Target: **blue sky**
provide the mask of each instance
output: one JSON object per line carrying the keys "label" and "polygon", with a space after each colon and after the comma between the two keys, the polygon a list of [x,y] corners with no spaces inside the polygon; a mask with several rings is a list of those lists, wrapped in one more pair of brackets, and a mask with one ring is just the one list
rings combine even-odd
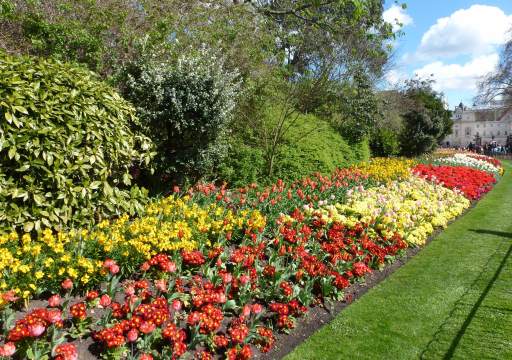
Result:
{"label": "blue sky", "polygon": [[436,81],[436,89],[443,92],[449,105],[453,107],[461,101],[470,106],[477,92],[476,85],[480,78],[494,69],[498,61],[500,48],[511,34],[506,32],[512,30],[512,0],[471,1],[467,0],[404,0],[408,7],[404,10],[393,1],[387,0],[384,18],[393,24],[397,18],[403,25],[400,29],[405,33],[396,41],[393,68],[385,75],[390,85],[417,74],[424,78],[432,76]]}

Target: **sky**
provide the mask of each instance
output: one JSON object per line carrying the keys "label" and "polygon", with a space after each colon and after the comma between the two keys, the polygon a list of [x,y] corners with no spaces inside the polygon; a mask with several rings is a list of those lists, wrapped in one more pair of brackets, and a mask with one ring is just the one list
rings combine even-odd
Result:
{"label": "sky", "polygon": [[[397,2],[390,0],[386,0],[384,19],[393,24],[396,30],[400,29],[404,33],[394,44],[393,66],[386,75],[387,85],[391,86],[399,82],[417,75],[423,78],[431,77],[436,80],[435,89],[444,93],[446,99],[451,109],[461,102],[469,106],[473,104],[474,97],[477,93],[477,84],[482,77],[494,70],[498,62],[500,51],[508,36],[512,36],[512,0],[482,0],[478,1],[462,0],[405,0]],[[399,5],[404,2],[408,5],[405,10]],[[396,25],[396,18],[403,26]]]}

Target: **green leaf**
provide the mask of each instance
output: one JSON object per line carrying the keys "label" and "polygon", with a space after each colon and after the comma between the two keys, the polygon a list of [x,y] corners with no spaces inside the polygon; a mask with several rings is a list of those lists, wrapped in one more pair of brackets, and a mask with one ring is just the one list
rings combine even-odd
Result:
{"label": "green leaf", "polygon": [[33,230],[34,228],[34,223],[30,221],[31,222],[28,222],[24,223],[24,230],[25,232],[29,232]]}
{"label": "green leaf", "polygon": [[13,107],[15,110],[24,114],[28,114],[28,110],[25,107],[17,105]]}
{"label": "green leaf", "polygon": [[8,155],[9,159],[13,159],[16,154],[17,149],[15,148],[17,147],[11,147],[8,152]]}
{"label": "green leaf", "polygon": [[18,172],[22,172],[26,171],[30,168],[30,164],[24,164],[24,165],[17,169],[15,170]]}

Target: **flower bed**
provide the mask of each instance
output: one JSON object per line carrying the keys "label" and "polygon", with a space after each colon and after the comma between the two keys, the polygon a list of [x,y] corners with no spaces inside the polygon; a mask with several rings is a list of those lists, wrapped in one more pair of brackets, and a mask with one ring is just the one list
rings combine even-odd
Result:
{"label": "flower bed", "polygon": [[440,166],[419,164],[412,171],[419,176],[429,180],[433,182],[441,184],[450,189],[455,189],[460,191],[468,198],[472,200],[478,199],[484,194],[491,190],[496,181],[495,177],[487,172],[463,166]]}
{"label": "flower bed", "polygon": [[502,174],[503,170],[500,163],[489,157],[481,155],[469,154],[455,154],[453,156],[436,160],[437,164],[445,165],[469,167],[487,172],[497,176]]}
{"label": "flower bed", "polygon": [[412,177],[410,179],[400,182],[395,181],[384,186],[375,187],[350,193],[345,204],[337,204],[324,207],[324,211],[342,223],[349,225],[359,221],[366,222],[373,221],[377,229],[382,231],[384,235],[391,236],[395,233],[399,234],[408,244],[419,245],[424,244],[428,236],[433,232],[436,227],[445,227],[450,220],[458,216],[470,206],[470,202],[461,194],[434,183],[430,183],[420,178]]}
{"label": "flower bed", "polygon": [[368,162],[364,162],[356,166],[355,168],[372,178],[380,182],[388,182],[396,180],[404,180],[410,177],[410,169],[415,163],[413,160],[400,158],[375,158]]}
{"label": "flower bed", "polygon": [[[289,184],[279,181],[273,186],[261,189],[255,185],[235,190],[203,184],[190,189],[185,197],[173,196],[153,202],[141,217],[131,220],[125,217],[103,222],[94,229],[54,234],[47,230],[34,240],[27,235],[7,234],[0,237],[2,256],[2,316],[4,320],[0,356],[24,358],[50,357],[62,360],[92,357],[79,338],[94,342],[93,348],[105,358],[120,359],[207,358],[248,359],[257,351],[267,352],[275,343],[275,332],[289,332],[295,325],[296,319],[315,306],[329,299],[342,300],[346,288],[355,282],[364,281],[365,274],[380,269],[400,257],[408,246],[419,246],[438,227],[443,227],[470,206],[470,199],[477,199],[493,186],[495,177],[486,172],[462,166],[415,165],[412,161],[397,159],[378,159],[357,167],[338,171],[330,177],[317,175]],[[19,297],[27,300],[34,295],[47,300],[27,312],[20,312]]]}
{"label": "flower bed", "polygon": [[195,203],[187,196],[178,199],[174,195],[149,204],[145,215],[130,221],[126,215],[112,221],[105,220],[90,232],[86,230],[65,232],[54,234],[49,230],[44,230],[37,239],[33,240],[26,234],[20,237],[15,233],[0,235],[0,269],[1,273],[0,288],[14,290],[17,295],[26,299],[33,295],[38,295],[47,291],[58,291],[63,280],[69,278],[85,289],[95,285],[106,275],[101,265],[105,258],[114,259],[119,265],[121,274],[130,275],[140,263],[161,252],[172,252],[184,249],[193,250],[202,245],[209,246],[224,242],[228,238],[238,242],[244,238],[262,231],[265,226],[265,219],[258,210],[243,210],[237,212],[217,204],[212,204],[202,207]]}
{"label": "flower bed", "polygon": [[318,173],[308,177],[289,183],[279,180],[271,186],[260,188],[255,184],[233,190],[227,189],[225,185],[218,187],[211,183],[207,184],[199,184],[192,188],[188,192],[198,204],[206,205],[213,203],[221,204],[238,209],[256,209],[266,216],[267,222],[273,225],[281,213],[287,213],[292,209],[308,204],[312,206],[316,206],[330,200],[344,201],[346,193],[349,189],[362,185],[367,187],[375,185],[377,181],[367,172],[352,168],[350,169],[338,169],[330,176],[324,176]]}

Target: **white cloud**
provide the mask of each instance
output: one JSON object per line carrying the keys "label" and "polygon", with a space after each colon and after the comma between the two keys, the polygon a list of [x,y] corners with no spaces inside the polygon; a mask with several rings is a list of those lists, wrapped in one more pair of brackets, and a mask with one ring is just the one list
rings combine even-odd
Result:
{"label": "white cloud", "polygon": [[499,56],[496,52],[492,54],[479,56],[464,64],[446,64],[441,61],[432,62],[414,71],[419,77],[428,78],[432,76],[436,83],[434,87],[437,91],[466,90],[474,91],[477,87],[477,82],[484,76],[494,70],[499,60]]}
{"label": "white cloud", "polygon": [[407,73],[403,71],[395,69],[393,69],[388,71],[385,75],[385,79],[389,85],[394,85],[398,84],[402,82],[408,78]]}
{"label": "white cloud", "polygon": [[400,6],[396,4],[394,4],[383,13],[383,18],[386,22],[391,23],[395,32],[401,28],[402,26],[406,26],[412,24],[413,20],[411,16]]}
{"label": "white cloud", "polygon": [[441,18],[424,33],[419,48],[419,54],[433,57],[438,56],[451,57],[449,56],[468,55],[477,56],[489,53],[495,51],[495,47],[506,42],[507,38],[507,32],[512,28],[512,16],[507,15],[498,7],[482,5],[474,5],[469,8],[457,10],[448,17]]}

